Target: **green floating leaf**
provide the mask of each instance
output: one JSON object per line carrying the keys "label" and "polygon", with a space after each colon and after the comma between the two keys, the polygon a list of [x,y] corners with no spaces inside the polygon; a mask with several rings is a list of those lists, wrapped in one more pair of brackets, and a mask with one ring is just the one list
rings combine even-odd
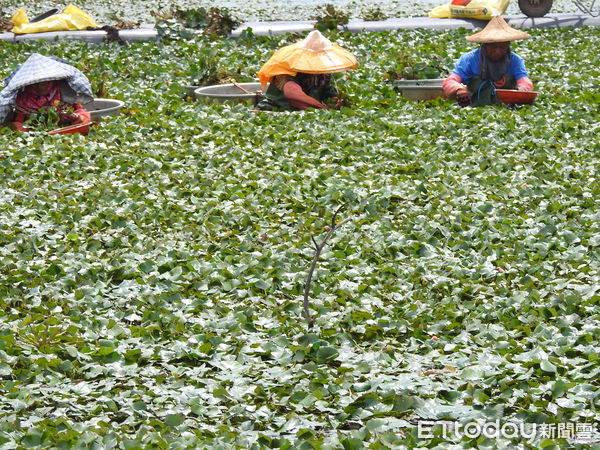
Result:
{"label": "green floating leaf", "polygon": [[36,429],[34,430],[30,430],[27,435],[23,438],[21,442],[25,448],[32,448],[40,446],[42,442],[43,435],[41,431]]}
{"label": "green floating leaf", "polygon": [[179,413],[175,413],[177,414],[168,414],[165,418],[165,424],[171,427],[175,427],[180,425],[184,422],[185,418],[184,414]]}
{"label": "green floating leaf", "polygon": [[344,449],[345,450],[359,450],[365,448],[363,441],[359,439],[355,438],[347,438],[343,440],[342,439],[341,443]]}
{"label": "green floating leaf", "polygon": [[139,411],[147,410],[147,405],[145,402],[141,401],[134,401],[132,405],[134,409],[134,410]]}
{"label": "green floating leaf", "polygon": [[0,362],[0,376],[8,376],[12,374],[12,370],[11,366],[6,363],[2,362],[1,364]]}
{"label": "green floating leaf", "polygon": [[464,369],[463,369],[461,373],[460,374],[460,378],[464,380],[481,380],[484,376],[484,372],[481,368],[477,367],[468,367]]}
{"label": "green floating leaf", "polygon": [[547,360],[542,360],[540,363],[540,367],[543,371],[552,373],[556,373],[558,371],[557,370],[556,366],[551,363]]}
{"label": "green floating leaf", "polygon": [[554,384],[552,388],[552,396],[554,399],[560,397],[565,394],[568,390],[568,386],[565,382],[561,380],[557,380]]}
{"label": "green floating leaf", "polygon": [[335,348],[331,347],[322,347],[317,350],[316,355],[316,362],[321,363],[325,363],[335,359],[339,356],[339,352]]}

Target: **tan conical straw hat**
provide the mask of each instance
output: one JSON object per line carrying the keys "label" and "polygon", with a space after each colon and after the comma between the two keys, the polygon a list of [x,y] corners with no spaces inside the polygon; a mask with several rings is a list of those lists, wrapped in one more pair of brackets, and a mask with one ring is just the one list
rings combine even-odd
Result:
{"label": "tan conical straw hat", "polygon": [[356,68],[358,64],[353,54],[341,47],[331,42],[317,30],[313,30],[304,40],[277,50],[259,71],[258,77],[264,87],[273,76],[285,74],[295,76],[298,72],[316,74],[328,74]]}
{"label": "tan conical straw hat", "polygon": [[504,17],[498,15],[492,18],[485,27],[484,29],[466,38],[468,41],[480,43],[490,43],[505,42],[526,39],[531,36],[527,33],[513,28],[502,18]]}

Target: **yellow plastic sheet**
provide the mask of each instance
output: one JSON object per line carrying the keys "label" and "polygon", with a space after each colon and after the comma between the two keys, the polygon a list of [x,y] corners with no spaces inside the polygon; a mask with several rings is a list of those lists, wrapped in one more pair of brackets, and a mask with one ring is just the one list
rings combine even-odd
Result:
{"label": "yellow plastic sheet", "polygon": [[68,31],[85,30],[89,27],[98,28],[98,26],[92,17],[74,5],[70,4],[62,13],[53,15],[38,22],[30,23],[25,9],[21,8],[14,13],[12,17],[13,27],[12,32],[16,34],[34,33],[56,31]]}
{"label": "yellow plastic sheet", "polygon": [[432,18],[465,18],[485,20],[489,20],[494,16],[504,14],[508,5],[510,0],[456,0],[437,7],[430,11],[428,15]]}

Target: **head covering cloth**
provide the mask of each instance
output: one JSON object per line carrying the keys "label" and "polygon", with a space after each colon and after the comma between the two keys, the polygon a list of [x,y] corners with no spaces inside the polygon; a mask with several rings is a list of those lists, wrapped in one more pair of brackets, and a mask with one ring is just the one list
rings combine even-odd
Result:
{"label": "head covering cloth", "polygon": [[479,74],[483,80],[490,80],[495,82],[498,81],[507,74],[511,62],[512,56],[509,44],[508,46],[506,54],[496,61],[491,60],[488,56],[486,50],[486,46],[490,44],[482,43],[480,47],[479,60],[479,66],[480,72]]}
{"label": "head covering cloth", "polygon": [[45,81],[60,80],[65,80],[67,85],[72,91],[73,99],[72,103],[80,103],[84,104],[93,100],[93,95],[90,83],[86,76],[80,71],[59,58],[53,57],[48,57],[34,52],[27,60],[10,74],[4,81],[5,87],[0,93],[0,124],[5,122],[15,106],[17,96],[22,89],[29,85]]}

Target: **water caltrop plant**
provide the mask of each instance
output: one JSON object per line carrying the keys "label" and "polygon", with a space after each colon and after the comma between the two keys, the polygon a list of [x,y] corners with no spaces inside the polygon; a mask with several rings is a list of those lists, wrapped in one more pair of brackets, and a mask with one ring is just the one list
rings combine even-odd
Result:
{"label": "water caltrop plant", "polygon": [[208,9],[202,7],[195,9],[177,9],[174,11],[165,13],[157,12],[152,12],[157,21],[157,28],[160,34],[163,39],[176,38],[190,38],[195,35],[188,30],[201,30],[208,36],[215,38],[221,36],[228,36],[232,30],[242,23],[237,19],[233,17],[231,12],[226,8],[212,7]]}
{"label": "water caltrop plant", "polygon": [[30,114],[26,121],[23,124],[24,128],[32,130],[52,130],[61,127],[61,115],[69,115],[74,113],[74,107],[65,105],[61,106],[57,100],[56,106],[39,109]]}
{"label": "water caltrop plant", "polygon": [[318,31],[336,30],[340,26],[348,25],[349,19],[349,14],[341,10],[335,8],[335,6],[331,4],[325,4],[320,9],[318,14],[314,16],[315,22],[314,26]]}
{"label": "water caltrop plant", "polygon": [[60,117],[57,110],[54,108],[40,108],[37,112],[31,113],[29,117],[23,124],[24,127],[30,129],[52,129],[57,128],[60,124]]}
{"label": "water caltrop plant", "polygon": [[[298,40],[297,34],[220,41],[203,35],[171,41],[94,45],[73,41],[0,43],[0,75],[5,76],[30,52],[56,55],[87,71],[95,88],[126,103],[122,114],[98,123],[87,135],[57,136],[0,129],[0,448],[543,448],[591,448],[598,422],[598,354],[599,244],[598,124],[600,69],[598,28],[532,29],[532,39],[514,47],[525,60],[539,95],[535,104],[518,107],[461,108],[449,99],[416,103],[398,96],[382,75],[396,66],[389,56],[405,51],[412,60],[424,60],[441,49],[452,62],[471,47],[465,30],[438,32],[423,30],[355,34],[333,31],[328,37],[356,54],[360,68],[333,76],[353,106],[339,110],[268,114],[253,113],[248,104],[183,101],[183,91],[206,47],[220,55],[219,67],[240,69],[237,82],[251,81],[273,50]],[[527,425],[534,434],[491,436],[442,432],[442,425],[495,424]],[[314,324],[309,330],[303,310],[304,290],[316,243],[324,240],[341,205],[340,226],[323,247],[312,275],[307,306]]]}

